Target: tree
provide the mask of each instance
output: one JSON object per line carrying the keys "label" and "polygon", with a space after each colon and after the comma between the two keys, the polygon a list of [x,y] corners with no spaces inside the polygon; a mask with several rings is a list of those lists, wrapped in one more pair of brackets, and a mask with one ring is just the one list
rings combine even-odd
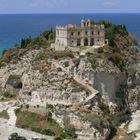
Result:
{"label": "tree", "polygon": [[27,37],[29,38],[25,38],[21,39],[21,48],[26,48],[28,44],[30,44],[32,41],[31,37]]}

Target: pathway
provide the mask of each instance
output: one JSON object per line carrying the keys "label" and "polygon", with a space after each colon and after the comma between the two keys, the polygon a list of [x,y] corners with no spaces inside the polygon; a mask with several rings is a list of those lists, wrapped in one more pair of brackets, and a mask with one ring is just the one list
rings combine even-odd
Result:
{"label": "pathway", "polygon": [[[94,98],[94,97],[100,92],[96,90],[91,86],[85,83],[84,80],[82,80],[74,76],[73,75],[74,80],[81,85],[86,89],[89,91],[90,91],[91,94],[85,99],[86,100],[82,102],[86,103],[90,100]],[[57,62],[55,61],[51,63],[55,66],[55,67],[60,68],[65,72],[68,74],[69,74],[69,71]]]}
{"label": "pathway", "polygon": [[19,107],[13,106],[15,107],[9,107],[7,111],[8,115],[9,115],[9,119],[7,123],[8,125],[15,126],[16,124],[16,120],[17,118],[15,114],[15,110]]}

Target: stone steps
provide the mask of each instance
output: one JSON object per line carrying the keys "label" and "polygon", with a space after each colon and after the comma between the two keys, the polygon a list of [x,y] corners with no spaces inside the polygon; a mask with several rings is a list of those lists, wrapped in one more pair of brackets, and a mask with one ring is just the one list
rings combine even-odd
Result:
{"label": "stone steps", "polygon": [[8,116],[9,114],[9,119],[7,123],[8,125],[15,126],[16,124],[16,120],[17,118],[15,114],[15,109],[19,108],[17,107],[11,107],[7,110]]}
{"label": "stone steps", "polygon": [[[84,102],[86,103],[87,102],[96,96],[96,95],[100,92],[96,90],[91,86],[90,86],[84,82],[85,81],[78,79],[80,78],[74,77],[73,77],[75,81],[91,92],[91,95],[86,98]],[[57,63],[59,62],[54,62],[52,63],[55,67],[60,68],[65,72],[68,74],[69,74],[69,71],[64,68],[64,67],[59,64]]]}

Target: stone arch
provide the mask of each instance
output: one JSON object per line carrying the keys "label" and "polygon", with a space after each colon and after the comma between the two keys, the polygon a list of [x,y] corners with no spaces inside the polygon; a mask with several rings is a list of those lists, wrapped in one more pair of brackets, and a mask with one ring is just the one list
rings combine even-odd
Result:
{"label": "stone arch", "polygon": [[85,38],[84,41],[84,46],[88,46],[88,38]]}
{"label": "stone arch", "polygon": [[77,46],[81,46],[81,39],[79,39],[81,38],[77,39]]}
{"label": "stone arch", "polygon": [[94,38],[91,38],[90,43],[91,46],[95,45],[94,44]]}

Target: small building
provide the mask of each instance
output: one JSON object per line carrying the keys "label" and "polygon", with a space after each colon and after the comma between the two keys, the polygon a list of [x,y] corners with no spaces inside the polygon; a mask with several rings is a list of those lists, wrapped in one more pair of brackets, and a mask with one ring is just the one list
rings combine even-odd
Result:
{"label": "small building", "polygon": [[69,47],[84,46],[102,46],[109,43],[107,39],[105,39],[105,29],[104,25],[98,25],[94,24],[91,20],[87,19],[89,20],[81,20],[81,25],[77,25],[69,24],[65,26],[56,26],[56,36],[55,45],[54,43],[55,48],[59,50],[60,49],[64,49],[69,46]]}
{"label": "small building", "polygon": [[7,80],[6,84],[5,85],[6,90],[11,94],[14,95],[19,93],[20,89],[22,89],[22,87],[21,76],[19,75],[10,75],[8,79]]}

